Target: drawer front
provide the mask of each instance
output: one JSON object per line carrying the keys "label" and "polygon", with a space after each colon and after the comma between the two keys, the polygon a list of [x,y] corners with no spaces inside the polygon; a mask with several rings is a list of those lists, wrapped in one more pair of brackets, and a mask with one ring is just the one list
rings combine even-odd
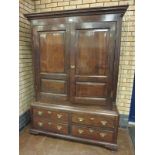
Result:
{"label": "drawer front", "polygon": [[114,128],[115,126],[115,117],[109,116],[97,115],[77,114],[72,114],[72,122],[74,123],[87,125],[91,125],[95,126],[104,127]]}
{"label": "drawer front", "polygon": [[38,108],[36,109],[37,108],[33,108],[33,115],[36,117],[51,118],[52,118],[52,111],[51,110],[47,110]]}
{"label": "drawer front", "polygon": [[68,134],[68,126],[67,125],[63,125],[59,123],[55,124],[53,124],[52,127],[52,131],[56,133],[67,134]]}
{"label": "drawer front", "polygon": [[33,118],[33,126],[34,128],[43,130],[57,133],[64,134],[68,134],[68,125],[65,125],[60,123],[56,123],[49,120],[47,120],[35,118],[34,120]]}
{"label": "drawer front", "polygon": [[56,121],[67,122],[68,122],[68,114],[64,112],[60,111],[53,111],[52,115],[52,119]]}
{"label": "drawer front", "polygon": [[68,114],[64,112],[60,111],[45,110],[45,109],[34,108],[33,111],[34,118],[35,117],[44,118],[51,119],[57,121],[64,122],[68,122]]}
{"label": "drawer front", "polygon": [[115,141],[113,140],[114,138],[114,133],[111,131],[97,130],[92,128],[80,127],[76,126],[72,126],[72,135],[76,137],[79,137],[89,139],[101,141],[111,142]]}
{"label": "drawer front", "polygon": [[37,129],[47,130],[48,131],[52,131],[52,121],[51,120],[47,120],[38,118],[33,118],[33,127]]}

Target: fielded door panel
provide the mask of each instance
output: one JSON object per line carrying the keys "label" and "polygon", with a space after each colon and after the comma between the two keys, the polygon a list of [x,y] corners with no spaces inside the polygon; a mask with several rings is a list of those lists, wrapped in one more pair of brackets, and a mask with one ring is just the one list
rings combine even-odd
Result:
{"label": "fielded door panel", "polygon": [[35,44],[34,45],[36,50],[35,52],[36,56],[35,64],[37,72],[36,73],[36,84],[37,88],[36,94],[37,100],[44,102],[63,101],[67,101],[69,92],[68,89],[68,48],[67,50],[68,46],[67,47],[68,41],[68,32],[65,25],[62,24],[61,27],[59,25],[49,26],[39,26],[35,27],[33,31]]}
{"label": "fielded door panel", "polygon": [[35,54],[35,68],[37,71],[35,72],[36,82],[36,97],[38,101],[44,102],[65,101],[70,101],[76,103],[93,104],[97,104],[106,105],[111,102],[113,69],[114,52],[115,42],[115,22],[84,22],[77,24],[73,23],[68,25],[62,24],[50,26],[36,26],[33,30],[33,34]]}
{"label": "fielded door panel", "polygon": [[89,22],[85,23],[77,24],[73,25],[74,29],[71,38],[72,42],[71,47],[71,56],[70,73],[71,81],[70,90],[73,90],[70,92],[72,102],[88,104],[98,104],[105,105],[111,102],[112,85],[113,65],[114,56],[115,38],[115,23],[105,22],[104,23],[100,22]]}

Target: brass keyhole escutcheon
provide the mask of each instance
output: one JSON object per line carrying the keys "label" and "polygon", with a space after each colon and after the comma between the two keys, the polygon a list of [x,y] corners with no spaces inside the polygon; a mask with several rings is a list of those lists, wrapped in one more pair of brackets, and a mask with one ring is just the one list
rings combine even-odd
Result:
{"label": "brass keyhole escutcheon", "polygon": [[105,133],[100,133],[100,135],[103,139],[106,135]]}
{"label": "brass keyhole escutcheon", "polygon": [[40,116],[44,113],[42,111],[38,111],[38,115]]}
{"label": "brass keyhole escutcheon", "polygon": [[85,119],[81,117],[80,117],[77,119],[81,122]]}
{"label": "brass keyhole escutcheon", "polygon": [[59,120],[62,116],[62,114],[57,114],[57,118],[58,116]]}
{"label": "brass keyhole escutcheon", "polygon": [[48,121],[48,125],[51,125],[53,123],[49,122]]}
{"label": "brass keyhole escutcheon", "polygon": [[107,121],[101,121],[102,126],[103,125],[106,125],[107,123]]}
{"label": "brass keyhole escutcheon", "polygon": [[92,118],[89,119],[93,121],[94,119],[96,119],[92,117]]}
{"label": "brass keyhole escutcheon", "polygon": [[73,69],[75,68],[75,65],[71,65],[70,68]]}
{"label": "brass keyhole escutcheon", "polygon": [[42,127],[43,125],[43,123],[42,122],[38,122],[38,126]]}
{"label": "brass keyhole escutcheon", "polygon": [[57,129],[60,130],[62,129],[62,126],[58,125],[57,124]]}
{"label": "brass keyhole escutcheon", "polygon": [[78,132],[80,134],[82,134],[84,131],[81,129],[79,129]]}
{"label": "brass keyhole escutcheon", "polygon": [[92,133],[95,131],[91,129],[90,130],[89,128],[89,132]]}
{"label": "brass keyhole escutcheon", "polygon": [[49,111],[48,110],[48,114],[51,114],[53,112]]}

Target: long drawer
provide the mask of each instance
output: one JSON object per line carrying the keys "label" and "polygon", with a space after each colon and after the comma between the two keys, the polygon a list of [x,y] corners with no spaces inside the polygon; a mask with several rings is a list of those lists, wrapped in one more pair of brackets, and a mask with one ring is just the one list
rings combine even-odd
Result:
{"label": "long drawer", "polygon": [[68,125],[59,123],[58,122],[54,122],[49,119],[49,120],[42,118],[34,118],[33,121],[33,126],[35,129],[39,129],[52,132],[63,134],[68,134]]}
{"label": "long drawer", "polygon": [[98,115],[85,114],[77,113],[72,113],[72,123],[87,125],[101,127],[105,127],[114,128],[115,126],[115,117],[110,116]]}
{"label": "long drawer", "polygon": [[113,142],[114,138],[114,133],[111,131],[102,130],[98,130],[93,128],[81,127],[73,125],[71,130],[71,134],[76,137],[79,137],[89,139],[96,140],[100,141]]}

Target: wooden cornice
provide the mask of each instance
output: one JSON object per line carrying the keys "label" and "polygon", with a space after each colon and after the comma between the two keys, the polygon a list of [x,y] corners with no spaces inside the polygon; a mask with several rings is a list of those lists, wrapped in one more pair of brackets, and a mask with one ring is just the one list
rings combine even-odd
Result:
{"label": "wooden cornice", "polygon": [[123,16],[128,7],[128,5],[123,5],[121,6],[105,7],[97,7],[93,8],[79,9],[71,10],[55,11],[47,12],[35,13],[25,14],[25,17],[29,20],[37,19],[48,18],[62,17],[77,16],[89,15],[104,14],[121,14],[119,15]]}

